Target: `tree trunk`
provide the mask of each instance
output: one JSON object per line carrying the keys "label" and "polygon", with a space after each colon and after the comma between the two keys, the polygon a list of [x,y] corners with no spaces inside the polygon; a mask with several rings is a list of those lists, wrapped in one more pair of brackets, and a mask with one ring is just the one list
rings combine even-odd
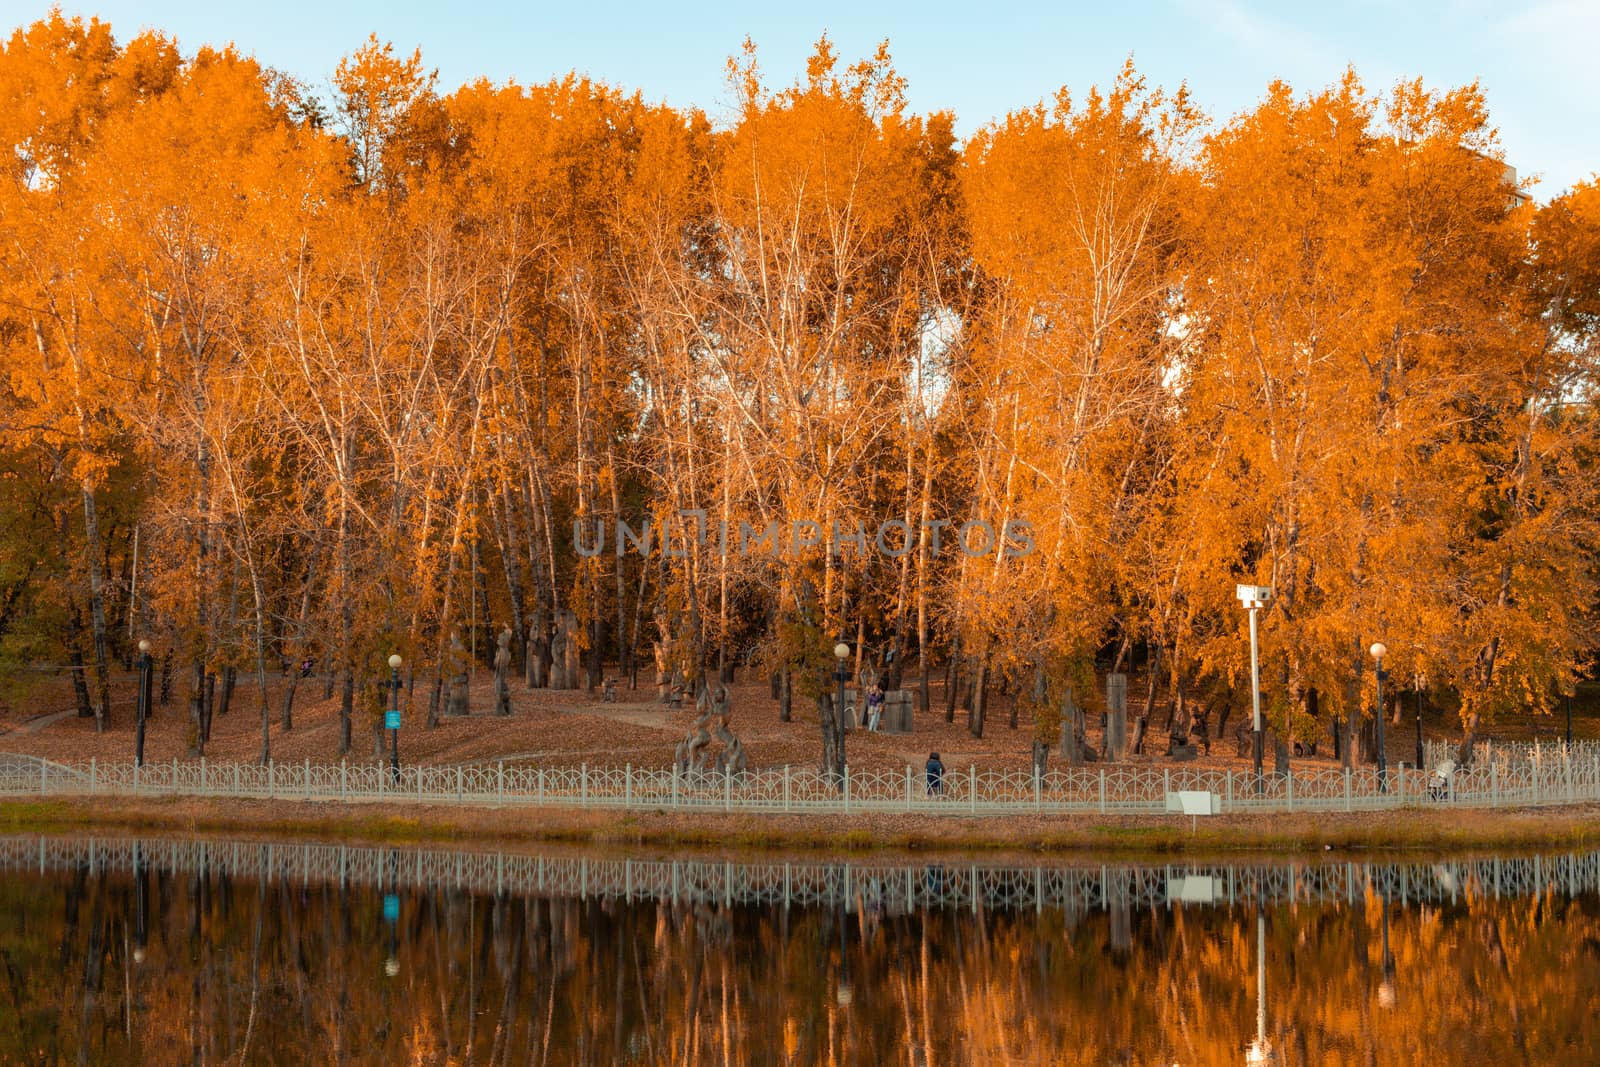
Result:
{"label": "tree trunk", "polygon": [[202,734],[202,742],[209,743],[212,726],[214,721],[216,706],[217,674],[208,671],[205,676],[205,686]]}
{"label": "tree trunk", "polygon": [[350,751],[352,742],[352,720],[354,689],[353,671],[347,666],[343,673],[343,688],[340,703],[340,743],[339,751],[342,756]]}
{"label": "tree trunk", "polygon": [[727,684],[730,680],[728,654],[729,612],[729,586],[728,525],[731,520],[731,478],[727,475],[730,464],[727,452],[730,436],[725,423],[723,435],[722,489],[720,515],[720,533],[718,549],[718,639],[717,666],[719,683]]}
{"label": "tree trunk", "polygon": [[1456,763],[1463,768],[1471,767],[1475,754],[1474,747],[1477,733],[1480,723],[1480,714],[1474,710],[1466,716],[1463,726],[1463,735],[1457,751]]}
{"label": "tree trunk", "polygon": [[817,702],[820,727],[822,735],[822,750],[821,773],[832,780],[837,781],[843,776],[843,759],[837,743],[837,729],[836,694],[818,695]]}
{"label": "tree trunk", "polygon": [[82,646],[82,623],[76,604],[69,599],[66,621],[67,631],[66,644],[79,718],[92,718],[95,714],[85,674]]}
{"label": "tree trunk", "polygon": [[108,663],[109,659],[106,617],[104,603],[104,583],[102,549],[94,492],[87,483],[81,490],[85,521],[86,549],[90,587],[90,607],[95,673],[94,711],[97,733],[104,732],[108,725],[110,700]]}
{"label": "tree trunk", "polygon": [[1060,712],[1062,736],[1062,749],[1064,757],[1070,766],[1082,766],[1083,756],[1081,732],[1081,713],[1070,691],[1062,699]]}
{"label": "tree trunk", "polygon": [[281,707],[280,728],[286,733],[292,730],[292,710],[300,676],[300,667],[298,663],[292,662],[287,684],[284,691]]}
{"label": "tree trunk", "polygon": [[121,656],[123,670],[132,670],[136,651],[138,616],[138,573],[140,529],[137,521],[133,527],[130,549],[125,558],[119,585],[127,590],[126,602],[112,617],[125,614],[127,621],[127,640]]}
{"label": "tree trunk", "polygon": [[1173,754],[1174,746],[1191,742],[1192,718],[1189,712],[1181,673],[1174,669],[1178,658],[1174,655],[1170,662],[1168,673],[1174,684],[1171,697],[1172,706],[1167,717],[1167,729],[1169,741],[1168,756]]}
{"label": "tree trunk", "polygon": [[631,634],[626,647],[624,669],[628,676],[630,690],[637,690],[638,686],[637,682],[639,667],[638,650],[640,646],[648,578],[650,569],[646,561],[641,560],[639,567],[639,580],[635,598]]}
{"label": "tree trunk", "polygon": [[953,723],[957,702],[957,688],[959,684],[959,639],[954,643],[945,665],[945,695],[946,701],[945,718],[946,724]]}
{"label": "tree trunk", "polygon": [[257,672],[258,691],[260,706],[261,745],[259,755],[259,762],[266,765],[270,760],[270,700],[264,658],[258,657]]}
{"label": "tree trunk", "polygon": [[189,700],[190,704],[190,740],[188,755],[193,758],[203,755],[204,749],[204,712],[206,671],[202,662],[197,661],[192,664],[191,692]]}
{"label": "tree trunk", "polygon": [[976,673],[973,702],[969,712],[969,731],[974,738],[982,738],[985,722],[988,675],[988,667],[986,662],[980,661]]}
{"label": "tree trunk", "polygon": [[[526,630],[521,548],[517,543],[519,527],[514,514],[514,501],[509,480],[488,494],[508,592],[511,615],[511,629],[514,636],[513,649],[513,668],[525,661],[527,653],[524,637]],[[500,435],[501,449],[506,447],[504,437]]]}
{"label": "tree trunk", "polygon": [[1143,748],[1153,711],[1163,658],[1162,646],[1156,645],[1148,666],[1147,691],[1147,700],[1141,713],[1136,721],[1129,751],[1135,754],[1143,754]]}

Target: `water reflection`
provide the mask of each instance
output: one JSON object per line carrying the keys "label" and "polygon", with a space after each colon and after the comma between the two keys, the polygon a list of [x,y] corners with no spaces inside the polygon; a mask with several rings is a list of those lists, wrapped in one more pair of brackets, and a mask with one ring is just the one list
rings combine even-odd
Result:
{"label": "water reflection", "polygon": [[217,842],[0,838],[0,1063],[215,1063],[1082,1064],[1589,1063],[1596,1032],[1587,1001],[1600,970],[1600,854],[1398,865],[998,866],[710,862]]}

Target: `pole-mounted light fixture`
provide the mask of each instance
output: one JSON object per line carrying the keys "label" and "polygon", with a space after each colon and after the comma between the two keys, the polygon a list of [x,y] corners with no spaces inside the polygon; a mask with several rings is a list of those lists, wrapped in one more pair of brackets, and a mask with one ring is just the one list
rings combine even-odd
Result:
{"label": "pole-mounted light fixture", "polygon": [[152,658],[150,654],[151,644],[148,639],[142,639],[138,642],[140,675],[136,697],[136,740],[135,765],[142,768],[143,762],[146,722],[150,706]]}
{"label": "pole-mounted light fixture", "polygon": [[391,669],[390,689],[391,693],[390,707],[385,713],[385,726],[391,737],[391,779],[397,784],[399,780],[398,733],[400,726],[399,695],[400,688],[399,669],[403,662],[402,658],[397,652],[389,656],[387,662]]}
{"label": "pole-mounted light fixture", "polygon": [[1253,767],[1256,779],[1256,789],[1258,793],[1262,792],[1264,741],[1260,694],[1257,616],[1270,600],[1273,592],[1272,587],[1240,584],[1236,586],[1236,597],[1248,611],[1251,649],[1251,673],[1253,718],[1252,722],[1253,738]]}

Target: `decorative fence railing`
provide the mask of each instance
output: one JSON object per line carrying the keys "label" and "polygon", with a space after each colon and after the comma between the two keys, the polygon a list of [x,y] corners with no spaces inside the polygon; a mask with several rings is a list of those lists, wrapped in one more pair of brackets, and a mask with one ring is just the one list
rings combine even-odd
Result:
{"label": "decorative fence railing", "polygon": [[1586,759],[1563,754],[1528,762],[1486,761],[1438,782],[1423,771],[1403,765],[1380,776],[1374,768],[1331,768],[1266,774],[1208,769],[1111,766],[1035,773],[969,768],[947,772],[935,791],[918,768],[889,771],[847,771],[842,777],[789,767],[730,775],[632,767],[535,767],[503,763],[451,766],[407,766],[396,773],[379,764],[161,762],[138,767],[127,761],[58,762],[0,753],[0,794],[277,798],[316,801],[407,801],[442,804],[805,813],[908,812],[979,815],[1084,812],[1165,814],[1175,791],[1207,791],[1219,797],[1221,811],[1348,811],[1421,805],[1534,806],[1600,800],[1600,753]]}
{"label": "decorative fence railing", "polygon": [[[1480,740],[1475,743],[1473,751],[1473,764],[1498,762],[1503,766],[1530,764],[1537,765],[1569,758],[1578,762],[1590,761],[1600,757],[1600,741],[1578,740],[1568,744],[1562,741],[1516,741]],[[1455,743],[1429,740],[1423,745],[1427,767],[1436,767],[1447,761],[1456,762],[1459,746]]]}
{"label": "decorative fence railing", "polygon": [[1600,853],[1434,860],[1421,863],[1323,863],[1111,865],[1074,863],[1009,866],[976,863],[794,862],[739,863],[720,860],[611,858],[310,843],[0,836],[0,873],[106,875],[148,872],[264,880],[296,887],[332,886],[412,893],[463,891],[481,894],[755,905],[867,907],[880,904],[890,913],[942,907],[994,910],[1150,908],[1178,904],[1292,903],[1344,904],[1372,894],[1395,903],[1451,903],[1464,895],[1513,898],[1556,893],[1572,896],[1600,893]]}

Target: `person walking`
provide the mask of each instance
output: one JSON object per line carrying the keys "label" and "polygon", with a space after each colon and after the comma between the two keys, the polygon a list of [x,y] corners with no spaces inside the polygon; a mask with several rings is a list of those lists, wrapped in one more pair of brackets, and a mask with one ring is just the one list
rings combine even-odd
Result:
{"label": "person walking", "polygon": [[942,794],[942,782],[944,767],[937,752],[931,752],[925,767],[926,787],[929,796],[938,796]]}

